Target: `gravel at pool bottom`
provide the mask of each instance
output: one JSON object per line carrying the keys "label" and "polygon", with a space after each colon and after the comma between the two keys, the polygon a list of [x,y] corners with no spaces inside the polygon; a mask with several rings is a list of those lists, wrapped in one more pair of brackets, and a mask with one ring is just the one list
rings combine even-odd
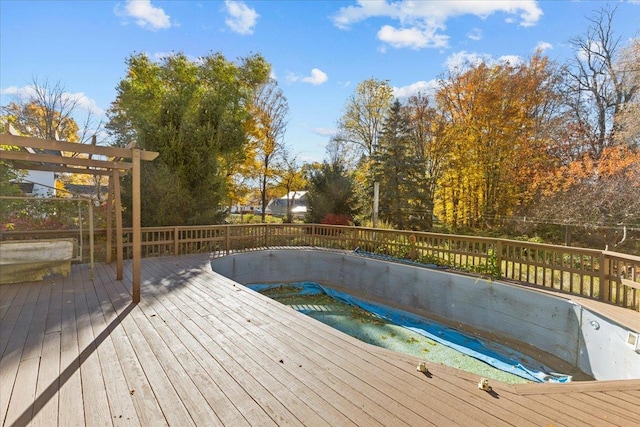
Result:
{"label": "gravel at pool bottom", "polygon": [[439,343],[360,308],[338,301],[326,294],[304,295],[300,293],[300,288],[285,285],[262,290],[260,293],[364,342],[420,358],[432,364],[442,364],[476,374],[480,376],[511,384],[531,383],[529,380],[493,367],[484,362]]}

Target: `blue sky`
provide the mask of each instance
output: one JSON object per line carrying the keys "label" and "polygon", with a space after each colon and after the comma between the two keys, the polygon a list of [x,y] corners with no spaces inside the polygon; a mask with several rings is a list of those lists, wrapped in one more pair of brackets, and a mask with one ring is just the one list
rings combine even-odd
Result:
{"label": "blue sky", "polygon": [[[562,61],[573,55],[568,44],[570,38],[586,34],[587,18],[607,3],[602,1],[523,0],[409,1],[314,1],[310,0],[264,1],[28,1],[0,0],[0,101],[3,106],[24,93],[33,78],[61,83],[72,94],[81,96],[85,107],[101,116],[115,98],[115,87],[125,74],[125,59],[132,53],[144,52],[154,59],[173,52],[183,52],[194,59],[212,52],[221,52],[230,60],[260,52],[273,65],[273,72],[289,102],[290,111],[285,141],[300,161],[322,160],[327,142],[344,110],[345,103],[358,83],[368,78],[387,79],[399,98],[432,87],[436,79],[462,59],[487,60],[528,58],[537,47],[552,59]],[[619,5],[613,30],[626,41],[640,31],[640,0],[610,2],[612,6]]]}

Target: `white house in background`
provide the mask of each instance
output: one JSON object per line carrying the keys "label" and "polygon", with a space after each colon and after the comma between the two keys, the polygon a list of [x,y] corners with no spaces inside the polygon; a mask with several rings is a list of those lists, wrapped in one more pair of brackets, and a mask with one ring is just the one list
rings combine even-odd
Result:
{"label": "white house in background", "polygon": [[[52,171],[28,170],[22,170],[25,174],[18,178],[15,182],[19,187],[22,193],[26,195],[38,197],[56,197],[56,191],[55,185],[56,179],[56,173]],[[39,153],[55,155],[60,155],[61,153],[55,150],[36,150],[32,148],[23,148],[24,151],[33,154]],[[10,133],[15,135],[15,131]]]}
{"label": "white house in background", "polygon": [[291,215],[295,218],[300,218],[304,217],[307,211],[307,191],[293,191],[282,197],[270,200],[266,210],[270,210],[273,216],[284,217],[287,215],[287,200],[289,201],[289,205],[291,209]]}
{"label": "white house in background", "polygon": [[43,197],[56,196],[55,183],[55,172],[45,171],[28,170],[26,175],[21,180],[19,184],[23,193],[37,197]]}

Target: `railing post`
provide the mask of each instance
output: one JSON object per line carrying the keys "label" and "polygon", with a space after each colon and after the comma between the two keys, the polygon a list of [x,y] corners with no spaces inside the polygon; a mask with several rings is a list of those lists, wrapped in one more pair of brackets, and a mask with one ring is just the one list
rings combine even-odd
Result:
{"label": "railing post", "polygon": [[353,249],[355,250],[358,246],[359,237],[358,234],[359,232],[358,227],[352,226],[354,238],[353,241]]}
{"label": "railing post", "polygon": [[225,230],[225,247],[226,255],[229,255],[230,251],[230,229],[231,229],[229,225],[226,225]]}
{"label": "railing post", "polygon": [[179,246],[179,227],[175,226],[173,231],[174,233],[174,255],[180,255]]}
{"label": "railing post", "polygon": [[495,250],[496,254],[496,261],[501,278],[502,277],[506,277],[507,272],[505,267],[505,271],[503,274],[502,257],[502,240],[498,239],[496,242]]}
{"label": "railing post", "polygon": [[609,302],[610,296],[609,297],[610,283],[610,276],[611,270],[610,259],[605,254],[602,250],[599,255],[599,261],[600,265],[599,272],[599,297],[600,301]]}

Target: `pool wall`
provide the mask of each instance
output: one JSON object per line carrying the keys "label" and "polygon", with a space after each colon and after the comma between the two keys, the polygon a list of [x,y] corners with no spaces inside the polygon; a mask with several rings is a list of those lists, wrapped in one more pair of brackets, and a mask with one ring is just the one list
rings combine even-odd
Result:
{"label": "pool wall", "polygon": [[640,355],[626,344],[628,330],[598,314],[588,310],[568,299],[509,284],[437,270],[373,259],[351,254],[318,250],[280,249],[235,254],[211,260],[213,270],[241,284],[256,283],[287,283],[301,281],[313,281],[336,287],[359,296],[385,302],[390,305],[426,316],[435,316],[527,344],[557,357],[599,380],[640,378]]}

